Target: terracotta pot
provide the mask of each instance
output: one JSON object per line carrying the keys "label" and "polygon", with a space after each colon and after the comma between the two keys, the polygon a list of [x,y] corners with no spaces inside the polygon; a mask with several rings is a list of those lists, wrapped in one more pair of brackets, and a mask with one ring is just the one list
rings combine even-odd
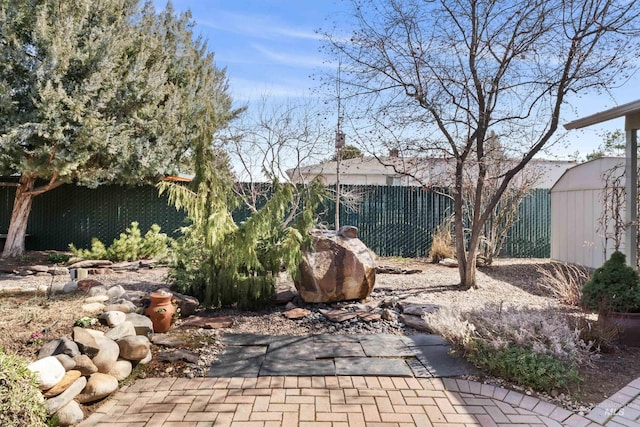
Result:
{"label": "terracotta pot", "polygon": [[618,330],[620,343],[632,347],[640,347],[640,313],[627,313],[612,312],[600,315],[600,320],[606,325],[610,325],[614,327]]}
{"label": "terracotta pot", "polygon": [[148,295],[151,301],[149,306],[145,311],[145,313],[152,321],[154,332],[165,332],[169,330],[173,321],[173,315],[176,311],[176,307],[171,302],[173,294],[166,292],[155,292]]}

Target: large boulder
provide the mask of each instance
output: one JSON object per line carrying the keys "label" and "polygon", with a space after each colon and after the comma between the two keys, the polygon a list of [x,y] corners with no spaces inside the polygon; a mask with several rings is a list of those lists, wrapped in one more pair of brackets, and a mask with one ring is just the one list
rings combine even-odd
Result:
{"label": "large boulder", "polygon": [[349,300],[366,299],[374,288],[376,268],[374,254],[357,237],[357,227],[346,226],[341,228],[336,232],[316,231],[312,232],[313,242],[311,250],[305,251],[303,260],[300,267],[300,278],[294,283],[301,298],[307,302],[321,302],[325,303]]}

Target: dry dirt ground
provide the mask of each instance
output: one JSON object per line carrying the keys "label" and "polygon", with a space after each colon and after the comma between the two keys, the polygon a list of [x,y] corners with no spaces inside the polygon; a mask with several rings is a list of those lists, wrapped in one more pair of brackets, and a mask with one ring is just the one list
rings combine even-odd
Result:
{"label": "dry dirt ground", "polygon": [[[378,274],[376,280],[376,288],[387,288],[418,297],[422,300],[443,306],[455,304],[462,307],[473,308],[489,302],[501,301],[523,305],[541,307],[557,303],[538,286],[540,279],[539,268],[549,268],[549,261],[542,259],[500,259],[491,266],[481,268],[478,273],[479,290],[461,291],[457,289],[457,269],[430,264],[423,260],[385,258],[379,260],[379,264],[401,268],[423,270],[416,275]],[[37,331],[44,332],[44,340],[66,336],[70,338],[74,321],[78,318],[83,295],[76,294],[68,296],[55,295],[49,298],[46,293],[22,292],[6,292],[7,288],[19,288],[51,285],[52,281],[67,281],[69,276],[27,276],[0,272],[0,347],[34,360],[40,345],[32,342],[32,334]],[[592,405],[600,402],[640,375],[640,352],[622,348],[616,348],[602,355],[593,367],[582,367],[583,384],[569,393],[572,401]],[[234,324],[224,332],[247,332],[280,335],[295,335],[324,332],[310,329],[294,320],[288,320],[282,315],[283,307],[278,307],[268,311],[251,313],[228,310],[216,310],[216,315],[231,316]],[[196,352],[207,362],[213,360],[221,349],[218,338],[222,331],[183,327],[184,320],[179,320],[166,335],[184,342],[179,347]],[[154,290],[168,285],[166,267],[90,277],[109,285],[119,284],[127,289]],[[136,377],[168,376],[192,376],[202,372],[183,362],[160,362],[155,358],[150,364],[133,372]],[[32,264],[48,264],[47,253],[31,252],[26,257],[10,262],[0,259],[0,270],[19,271]],[[154,355],[163,349],[158,346],[153,346]],[[284,282],[283,287],[292,286]]]}

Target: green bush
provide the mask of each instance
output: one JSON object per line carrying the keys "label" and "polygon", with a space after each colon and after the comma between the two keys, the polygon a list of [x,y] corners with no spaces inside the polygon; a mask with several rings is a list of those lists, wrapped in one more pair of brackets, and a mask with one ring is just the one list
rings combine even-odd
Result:
{"label": "green bush", "polygon": [[0,347],[0,425],[4,426],[29,427],[46,425],[47,412],[44,406],[44,400],[34,374],[27,369],[28,362],[19,356],[5,353]]}
{"label": "green bush", "polygon": [[640,278],[637,271],[626,264],[626,256],[617,250],[611,256],[601,267],[595,270],[590,280],[585,285],[582,291],[582,302],[585,308],[596,311],[633,312],[640,312]]}
{"label": "green bush", "polygon": [[68,262],[71,257],[71,255],[63,253],[53,252],[48,254],[48,261],[52,263],[61,264]]}
{"label": "green bush", "polygon": [[113,261],[134,261],[139,259],[158,258],[164,257],[167,253],[171,239],[164,233],[160,233],[160,228],[157,224],[153,224],[143,238],[137,222],[132,222],[130,227],[126,229],[126,233],[121,233],[119,239],[114,239],[113,243],[108,248],[97,238],[92,239],[90,250],[76,248],[74,244],[68,245],[74,256],[86,259],[107,259]]}
{"label": "green bush", "polygon": [[468,358],[477,366],[496,376],[539,390],[549,391],[553,389],[567,388],[570,384],[579,381],[577,365],[564,362],[546,354],[539,354],[525,348],[513,346],[496,349],[480,340],[476,340],[472,345],[473,350],[468,353]]}

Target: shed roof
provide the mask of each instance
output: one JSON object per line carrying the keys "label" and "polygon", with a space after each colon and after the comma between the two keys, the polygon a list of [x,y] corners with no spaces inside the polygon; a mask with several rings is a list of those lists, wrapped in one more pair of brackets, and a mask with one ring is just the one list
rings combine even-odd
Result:
{"label": "shed roof", "polygon": [[565,129],[569,130],[582,128],[617,118],[624,117],[636,114],[640,114],[640,99],[632,102],[625,104],[575,120],[564,125]]}
{"label": "shed roof", "polygon": [[566,170],[550,189],[550,192],[576,191],[581,190],[602,190],[603,186],[603,175],[604,173],[617,167],[621,175],[624,171],[625,157],[603,157],[584,162]]}

